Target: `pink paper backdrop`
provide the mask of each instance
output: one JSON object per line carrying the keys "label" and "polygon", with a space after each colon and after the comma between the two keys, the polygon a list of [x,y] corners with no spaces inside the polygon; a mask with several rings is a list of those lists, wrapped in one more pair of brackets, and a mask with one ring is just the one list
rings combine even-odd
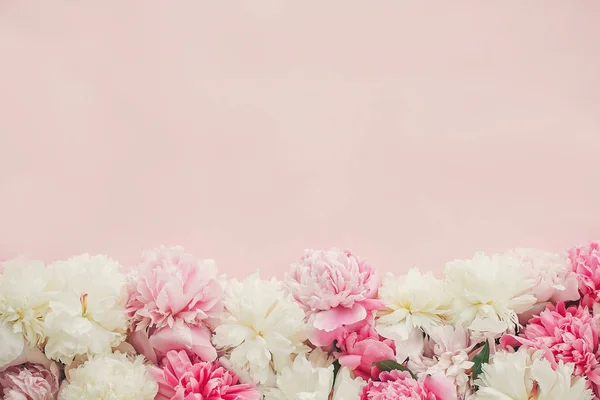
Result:
{"label": "pink paper backdrop", "polygon": [[104,252],[127,262],[135,261],[140,249],[162,244],[181,244],[198,255],[216,258],[223,272],[242,276],[256,269],[278,275],[308,247],[348,246],[386,271],[404,271],[414,265],[440,272],[446,259],[469,256],[475,250],[498,251],[521,245],[559,249],[600,236],[600,1],[406,2],[304,1],[186,2],[28,2],[0,1],[0,254],[9,255],[19,252],[50,260],[82,252]]}

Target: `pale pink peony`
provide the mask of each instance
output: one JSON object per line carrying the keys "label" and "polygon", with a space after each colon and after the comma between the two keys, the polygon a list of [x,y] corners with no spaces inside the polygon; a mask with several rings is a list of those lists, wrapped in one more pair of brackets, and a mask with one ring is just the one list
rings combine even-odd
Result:
{"label": "pale pink peony", "polygon": [[312,343],[318,346],[329,346],[345,328],[350,331],[361,327],[370,315],[372,311],[381,309],[385,306],[382,301],[377,299],[377,293],[381,283],[381,278],[370,265],[347,250],[332,249],[327,251],[306,250],[299,263],[292,265],[284,280],[287,289],[304,309],[308,320],[308,336]]}
{"label": "pale pink peony", "polygon": [[510,253],[517,258],[521,264],[521,269],[525,278],[534,282],[533,290],[532,294],[536,297],[536,304],[529,310],[519,315],[519,319],[520,323],[525,324],[530,318],[544,310],[549,303],[555,304],[559,302],[565,302],[578,300],[580,296],[578,289],[578,283],[577,274],[572,271],[566,256],[540,250],[534,249],[519,248]]}
{"label": "pale pink peony", "polygon": [[560,361],[575,364],[573,375],[585,377],[588,381],[588,386],[592,388],[596,394],[600,395],[600,372],[598,323],[600,318],[591,316],[587,308],[571,306],[567,308],[563,302],[556,305],[550,305],[538,316],[533,317],[518,335],[504,335],[501,339],[501,345],[506,348],[524,345],[530,348],[544,351],[544,356],[551,364],[554,369]]}
{"label": "pale pink peony", "polygon": [[600,244],[597,242],[591,242],[586,246],[581,246],[570,249],[568,253],[572,271],[576,273],[579,286],[579,291],[582,295],[581,304],[582,305],[592,310],[596,304],[600,304]]}
{"label": "pale pink peony", "polygon": [[31,364],[27,363],[22,365],[10,367],[0,373],[0,393],[2,393],[2,399],[9,400],[54,400],[58,394],[59,386],[59,367],[54,363],[51,364],[49,369],[37,364]]}
{"label": "pale pink peony", "polygon": [[354,371],[355,375],[365,379],[376,377],[380,371],[373,363],[386,360],[394,360],[396,359],[394,342],[379,335],[371,325],[364,325],[359,331],[353,332],[345,332],[337,339],[336,346],[339,351],[334,353],[341,365]]}
{"label": "pale pink peony", "polygon": [[159,367],[155,366],[149,367],[150,376],[158,383],[159,389],[156,400],[220,399],[225,400],[258,400],[262,396],[253,384],[239,384],[239,378],[233,373],[222,367],[218,362],[212,363],[204,362],[196,357],[190,358],[185,351],[169,351],[162,360]]}
{"label": "pale pink peony", "polygon": [[[216,269],[213,262],[197,260],[180,247],[161,247],[143,254],[142,262],[130,272],[130,294],[127,306],[127,311],[131,317],[134,333],[130,339],[136,348],[154,362],[166,351],[184,349],[198,355],[206,361],[215,361],[217,354],[210,340],[211,333],[209,328],[216,321],[222,309],[222,288],[216,277]],[[149,341],[144,345],[150,345],[144,351],[139,348],[140,342]],[[158,354],[153,354],[152,349]]]}
{"label": "pale pink peony", "polygon": [[445,376],[441,375],[431,376],[429,375],[418,381],[413,379],[408,372],[395,370],[381,373],[378,381],[371,381],[363,388],[360,396],[360,400],[396,400],[400,399],[413,400],[456,400],[457,396],[456,391],[453,385]]}

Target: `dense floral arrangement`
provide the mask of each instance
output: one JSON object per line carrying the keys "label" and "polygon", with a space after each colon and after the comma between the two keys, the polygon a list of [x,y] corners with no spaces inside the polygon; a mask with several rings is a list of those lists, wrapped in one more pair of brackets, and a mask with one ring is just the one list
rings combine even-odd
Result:
{"label": "dense floral arrangement", "polygon": [[405,276],[380,275],[368,262],[347,250],[308,251],[291,267],[282,281],[262,279],[258,273],[241,280],[219,277],[214,261],[198,259],[178,247],[161,247],[145,253],[137,266],[125,267],[107,257],[83,255],[50,264],[22,259],[6,260],[0,263],[0,392],[6,400],[129,400],[381,400],[404,399],[443,400],[467,399],[482,400],[584,400],[600,398],[599,316],[600,312],[600,244],[592,243],[569,250],[564,256],[537,250],[521,249],[489,256],[478,252],[472,259],[448,262],[443,280],[413,268]]}

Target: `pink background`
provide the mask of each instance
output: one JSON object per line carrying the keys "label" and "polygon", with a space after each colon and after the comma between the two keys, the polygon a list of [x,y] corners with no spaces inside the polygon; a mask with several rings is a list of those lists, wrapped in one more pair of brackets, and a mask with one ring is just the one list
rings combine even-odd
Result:
{"label": "pink background", "polygon": [[308,247],[348,246],[384,270],[401,272],[414,265],[440,272],[446,259],[469,256],[474,250],[499,251],[520,245],[560,249],[600,236],[600,1],[316,2],[300,1],[188,2],[0,2],[0,252],[7,256],[19,252],[50,260],[86,251],[107,253],[126,262],[135,261],[141,249],[161,244],[181,244],[200,256],[216,258],[223,272],[242,276],[255,269],[278,276]]}

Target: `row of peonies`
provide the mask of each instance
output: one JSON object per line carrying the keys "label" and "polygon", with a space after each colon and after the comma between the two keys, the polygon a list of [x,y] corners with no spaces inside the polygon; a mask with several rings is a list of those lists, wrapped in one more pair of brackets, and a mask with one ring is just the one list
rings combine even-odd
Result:
{"label": "row of peonies", "polygon": [[403,399],[452,400],[461,399],[584,400],[600,398],[600,351],[599,347],[600,293],[600,244],[592,243],[569,250],[564,256],[537,250],[522,249],[490,256],[478,253],[471,259],[448,262],[443,280],[413,268],[405,276],[381,275],[368,263],[348,250],[307,251],[290,269],[282,281],[261,279],[258,273],[240,281],[219,276],[213,260],[200,260],[178,247],[162,247],[144,253],[138,266],[125,267],[107,257],[83,255],[50,264],[23,259],[0,262],[0,394],[7,400],[155,399],[194,400],[380,400]]}

